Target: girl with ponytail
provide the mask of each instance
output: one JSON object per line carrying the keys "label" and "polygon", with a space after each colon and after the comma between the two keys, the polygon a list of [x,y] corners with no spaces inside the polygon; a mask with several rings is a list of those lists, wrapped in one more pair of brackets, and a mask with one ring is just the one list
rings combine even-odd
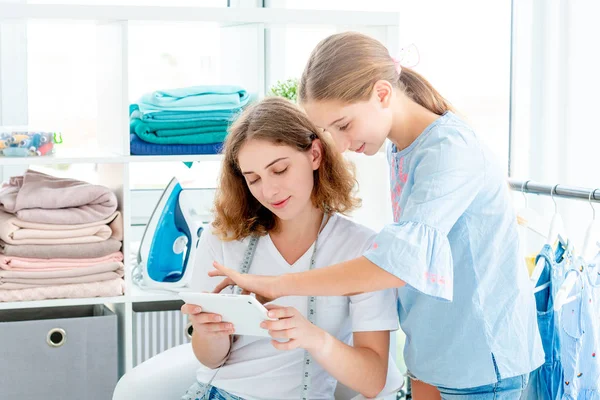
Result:
{"label": "girl with ponytail", "polygon": [[413,385],[413,400],[426,400],[438,398],[458,400],[519,399],[528,381],[529,374],[545,362],[536,317],[535,300],[519,245],[516,220],[502,170],[470,126],[453,112],[452,105],[418,73],[399,66],[380,42],[359,33],[339,33],[326,38],[313,50],[300,81],[299,101],[313,124],[330,133],[340,151],[349,150],[374,156],[389,138],[388,153],[394,221],[380,232],[371,248],[359,258],[311,271],[274,277],[242,274],[217,264],[210,275],[227,277],[216,290],[234,283],[268,300],[291,295],[336,296],[396,288],[398,296],[398,315],[401,327],[406,334],[405,359]]}

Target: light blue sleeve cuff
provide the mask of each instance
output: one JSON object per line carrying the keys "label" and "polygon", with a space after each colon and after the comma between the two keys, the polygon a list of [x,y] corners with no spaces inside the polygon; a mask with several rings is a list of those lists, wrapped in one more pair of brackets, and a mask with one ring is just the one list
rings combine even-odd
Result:
{"label": "light blue sleeve cuff", "polygon": [[368,259],[381,268],[394,275],[403,281],[410,287],[424,294],[446,301],[453,301],[453,265],[451,249],[446,235],[440,231],[424,224],[409,221],[388,225],[378,234],[372,246],[364,255]]}

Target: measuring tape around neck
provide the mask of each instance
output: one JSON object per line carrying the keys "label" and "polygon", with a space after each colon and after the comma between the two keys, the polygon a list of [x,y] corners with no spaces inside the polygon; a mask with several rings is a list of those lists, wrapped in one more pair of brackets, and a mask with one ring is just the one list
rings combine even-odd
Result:
{"label": "measuring tape around neck", "polygon": [[[312,355],[306,350],[304,350],[304,354],[303,369],[301,387],[301,400],[309,400],[309,394],[311,383],[310,369],[312,368],[313,360]],[[247,274],[251,265],[258,242],[259,237],[253,236],[250,240],[245,252],[243,260],[240,269],[240,274]],[[316,296],[308,296],[307,318],[311,324],[316,325]],[[309,271],[315,268],[316,254],[319,234],[317,234],[310,261]],[[318,232],[322,230],[327,220],[327,214],[325,214]],[[236,286],[234,290],[234,294],[241,294],[242,288]]]}

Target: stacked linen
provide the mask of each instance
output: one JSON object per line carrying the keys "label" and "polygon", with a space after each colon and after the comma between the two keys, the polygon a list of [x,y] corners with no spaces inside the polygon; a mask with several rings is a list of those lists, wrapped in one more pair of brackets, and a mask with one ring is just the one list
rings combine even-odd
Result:
{"label": "stacked linen", "polygon": [[123,236],[123,223],[121,215],[117,210],[117,200],[115,194],[105,187],[71,179],[63,179],[29,170],[22,176],[14,177],[0,191],[0,301],[44,300],[53,298],[106,297],[122,295],[124,269],[121,248]]}
{"label": "stacked linen", "polygon": [[248,103],[250,95],[242,88],[237,86],[195,86],[193,87],[158,91],[142,96],[136,104],[130,105],[130,134],[131,154],[143,155],[215,154],[219,152],[231,123]]}

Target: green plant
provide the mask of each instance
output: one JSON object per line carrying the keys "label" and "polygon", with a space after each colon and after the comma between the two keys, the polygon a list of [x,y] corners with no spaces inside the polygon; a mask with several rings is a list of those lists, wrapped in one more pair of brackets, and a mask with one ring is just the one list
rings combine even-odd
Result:
{"label": "green plant", "polygon": [[278,80],[275,84],[270,87],[269,95],[283,97],[294,102],[298,101],[297,100],[297,96],[298,80],[295,78],[290,78],[284,81]]}

